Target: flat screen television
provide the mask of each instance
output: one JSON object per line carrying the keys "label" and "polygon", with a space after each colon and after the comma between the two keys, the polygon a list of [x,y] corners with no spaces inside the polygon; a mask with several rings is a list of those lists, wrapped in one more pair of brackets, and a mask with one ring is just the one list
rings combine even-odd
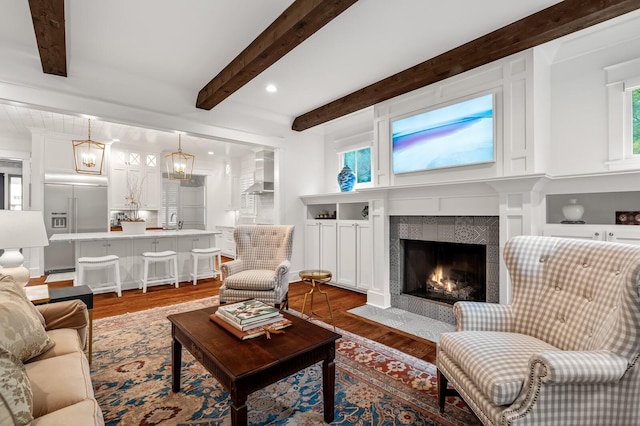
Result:
{"label": "flat screen television", "polygon": [[398,174],[435,169],[493,162],[495,161],[494,124],[494,94],[488,94],[447,106],[392,120],[391,125],[392,155],[392,169],[394,174]]}

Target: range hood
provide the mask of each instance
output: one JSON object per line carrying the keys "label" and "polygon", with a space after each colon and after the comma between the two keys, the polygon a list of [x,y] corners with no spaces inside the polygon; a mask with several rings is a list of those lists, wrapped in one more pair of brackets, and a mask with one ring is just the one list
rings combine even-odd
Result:
{"label": "range hood", "polygon": [[249,194],[257,194],[274,193],[274,155],[273,151],[262,150],[255,153],[255,162],[254,183],[242,193]]}

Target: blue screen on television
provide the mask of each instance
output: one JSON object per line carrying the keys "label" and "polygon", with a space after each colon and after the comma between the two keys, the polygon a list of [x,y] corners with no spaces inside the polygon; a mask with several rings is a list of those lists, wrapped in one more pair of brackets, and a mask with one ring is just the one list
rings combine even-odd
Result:
{"label": "blue screen on television", "polygon": [[493,94],[483,96],[433,110],[392,121],[391,125],[392,143],[392,162],[393,174],[490,162],[494,161]]}

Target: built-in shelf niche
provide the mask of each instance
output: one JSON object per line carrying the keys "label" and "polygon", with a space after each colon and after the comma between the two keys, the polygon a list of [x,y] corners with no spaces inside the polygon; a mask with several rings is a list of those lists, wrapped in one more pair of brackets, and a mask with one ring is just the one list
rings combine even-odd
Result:
{"label": "built-in shelf niche", "polygon": [[[307,219],[327,219],[350,220],[368,220],[368,217],[363,217],[363,212],[370,203],[366,202],[329,203],[319,204],[311,204],[307,205]],[[321,215],[325,214],[328,213],[330,217],[328,218],[321,217]]]}
{"label": "built-in shelf niche", "polygon": [[328,219],[320,217],[322,214],[327,213],[331,216],[330,219],[335,219],[337,214],[337,208],[336,203],[328,203],[324,204],[315,204],[307,205],[307,219]]}
{"label": "built-in shelf niche", "polygon": [[569,200],[574,199],[584,207],[584,213],[582,219],[586,224],[616,224],[616,211],[640,211],[640,191],[626,191],[624,192],[582,193],[552,194],[546,196],[546,223],[550,224],[561,223],[564,219],[562,211],[562,207],[569,204]]}
{"label": "built-in shelf niche", "polygon": [[343,220],[368,220],[368,218],[363,217],[363,210],[368,206],[368,202],[354,202],[352,203],[339,203],[338,208],[338,219]]}

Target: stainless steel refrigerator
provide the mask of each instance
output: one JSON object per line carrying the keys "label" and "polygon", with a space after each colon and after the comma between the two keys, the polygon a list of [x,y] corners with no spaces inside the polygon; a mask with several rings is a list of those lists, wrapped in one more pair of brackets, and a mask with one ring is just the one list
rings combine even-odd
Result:
{"label": "stainless steel refrigerator", "polygon": [[[57,176],[45,176],[44,195],[44,211],[45,223],[48,237],[54,234],[69,233],[104,232],[108,231],[109,221],[107,183],[106,178],[95,176]],[[66,242],[53,242],[44,248],[44,256],[45,274],[73,271],[75,267],[75,256],[74,243]]]}

